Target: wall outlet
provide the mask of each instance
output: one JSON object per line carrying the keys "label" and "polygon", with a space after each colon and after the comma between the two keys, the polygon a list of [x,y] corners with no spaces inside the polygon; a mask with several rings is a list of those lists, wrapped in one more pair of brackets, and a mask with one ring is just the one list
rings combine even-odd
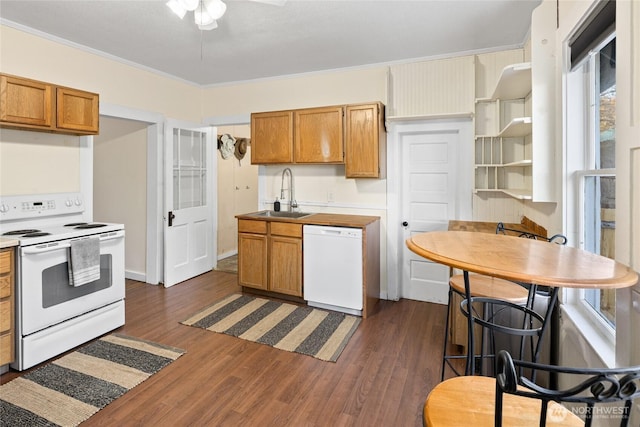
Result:
{"label": "wall outlet", "polygon": [[332,191],[328,191],[327,194],[327,201],[329,202],[333,202],[335,201],[334,197],[334,193]]}

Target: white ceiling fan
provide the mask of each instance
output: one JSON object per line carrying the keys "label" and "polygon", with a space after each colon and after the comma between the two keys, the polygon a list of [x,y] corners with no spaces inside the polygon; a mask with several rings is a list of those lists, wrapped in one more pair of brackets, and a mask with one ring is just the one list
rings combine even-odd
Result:
{"label": "white ceiling fan", "polygon": [[[194,11],[194,21],[200,30],[212,30],[217,28],[217,20],[221,18],[226,11],[226,4],[221,0],[170,0],[165,4],[182,20],[188,11]],[[251,1],[269,4],[279,6],[283,6],[287,0],[249,0]]]}

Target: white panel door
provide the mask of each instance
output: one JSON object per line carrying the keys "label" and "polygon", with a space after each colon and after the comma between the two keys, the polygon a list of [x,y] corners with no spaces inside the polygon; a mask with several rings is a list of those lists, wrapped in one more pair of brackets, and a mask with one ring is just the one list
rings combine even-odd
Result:
{"label": "white panel door", "polygon": [[213,177],[215,173],[213,158],[216,148],[214,147],[213,128],[183,125],[175,122],[168,122],[165,127],[165,197],[164,240],[164,286],[168,287],[208,271],[214,267],[215,258],[214,221],[215,190],[213,184]]}
{"label": "white panel door", "polygon": [[[460,134],[453,130],[435,130],[400,134],[402,173],[402,211],[403,241],[415,234],[431,231],[447,230],[449,219],[457,219],[457,199],[462,196],[458,192],[458,154]],[[413,253],[403,245],[402,297],[416,300],[443,303],[447,303],[449,268],[440,264],[435,263]],[[465,197],[471,198],[471,193]]]}

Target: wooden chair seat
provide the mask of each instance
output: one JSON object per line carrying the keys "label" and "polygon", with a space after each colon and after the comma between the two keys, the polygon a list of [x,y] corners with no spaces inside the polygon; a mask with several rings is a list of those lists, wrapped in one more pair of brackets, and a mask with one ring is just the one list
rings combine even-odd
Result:
{"label": "wooden chair seat", "polygon": [[[476,297],[480,297],[493,298],[508,301],[517,304],[523,304],[527,302],[528,290],[522,286],[510,281],[488,276],[477,274],[469,274],[471,296]],[[451,276],[449,283],[452,288],[461,295],[465,294],[464,276],[461,274]]]}
{"label": "wooden chair seat", "polygon": [[[438,384],[428,396],[423,409],[423,421],[425,426],[433,427],[446,426],[456,426],[493,427],[495,419],[495,404],[496,382],[494,378],[479,376],[461,376],[452,378]],[[509,394],[505,394],[503,404],[503,425],[516,427],[539,426],[541,403],[539,399],[528,398]],[[566,427],[579,426],[584,426],[584,421],[563,406],[554,402],[550,402],[547,414],[547,426],[562,426]]]}

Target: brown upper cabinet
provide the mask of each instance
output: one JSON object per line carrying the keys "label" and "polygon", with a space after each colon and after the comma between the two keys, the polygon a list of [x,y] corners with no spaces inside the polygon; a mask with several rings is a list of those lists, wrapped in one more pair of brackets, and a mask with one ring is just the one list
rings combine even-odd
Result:
{"label": "brown upper cabinet", "polygon": [[252,148],[252,164],[306,164],[345,164],[346,178],[385,178],[386,132],[384,126],[384,105],[380,102],[364,104],[313,108],[273,112],[255,113],[251,114]]}
{"label": "brown upper cabinet", "polygon": [[347,178],[386,178],[386,134],[384,124],[384,106],[380,103],[370,103],[372,104],[350,105],[346,107],[346,135],[345,174]]}
{"label": "brown upper cabinet", "polygon": [[293,111],[281,111],[278,112],[253,113],[251,116],[251,164],[257,164],[284,163],[293,163]]}
{"label": "brown upper cabinet", "polygon": [[4,74],[0,74],[0,126],[19,129],[81,135],[88,135],[99,134],[99,94],[64,87],[42,82]]}
{"label": "brown upper cabinet", "polygon": [[344,106],[330,107],[294,110],[294,124],[295,128],[294,137],[294,163],[344,163],[344,133],[343,128]]}

